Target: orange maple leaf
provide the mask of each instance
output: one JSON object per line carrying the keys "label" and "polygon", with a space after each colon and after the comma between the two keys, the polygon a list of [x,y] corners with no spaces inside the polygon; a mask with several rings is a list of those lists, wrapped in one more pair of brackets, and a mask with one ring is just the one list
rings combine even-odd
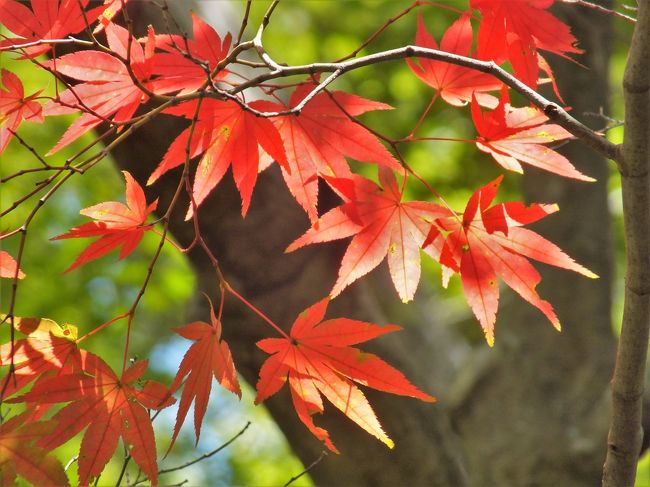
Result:
{"label": "orange maple leaf", "polygon": [[79,213],[97,220],[74,228],[67,233],[51,238],[55,240],[73,238],[101,237],[86,248],[65,272],[69,272],[78,267],[103,256],[120,245],[122,246],[119,256],[120,260],[129,255],[137,247],[146,230],[151,230],[152,226],[145,225],[147,217],[157,207],[157,200],[148,206],[142,188],[127,171],[123,171],[126,181],[126,205],[119,202],[105,202],[83,209]]}
{"label": "orange maple leaf", "polygon": [[[369,162],[399,170],[401,166],[373,133],[363,126],[349,119],[371,111],[393,109],[389,105],[340,91],[329,93],[321,92],[311,99],[298,116],[292,115],[277,117],[272,119],[282,138],[286,149],[288,167],[282,166],[282,174],[290,192],[307,213],[312,224],[318,219],[318,176],[339,177],[350,177],[352,173],[346,158]],[[298,106],[314,89],[315,85],[308,83],[297,87],[290,98],[287,106],[265,101],[261,101],[259,106],[268,111],[281,111]]]}
{"label": "orange maple leaf", "polygon": [[0,70],[2,85],[4,89],[0,88],[0,154],[4,151],[23,120],[31,122],[35,122],[42,123],[44,119],[41,105],[34,99],[41,93],[39,91],[25,98],[23,85],[19,78],[13,73],[7,70]]}
{"label": "orange maple leaf", "polygon": [[402,202],[402,194],[392,170],[380,166],[379,177],[383,188],[379,188],[375,183],[357,175],[350,179],[327,179],[333,185],[348,185],[347,194],[339,192],[346,202],[324,214],[309,230],[290,245],[286,251],[292,251],[308,244],[330,241],[353,236],[341,263],[337,280],[331,292],[331,296],[336,296],[352,283],[372,270],[387,258],[392,281],[402,301],[407,302],[413,299],[420,279],[420,251],[432,222],[438,217],[447,215],[447,209],[433,203],[421,201]]}
{"label": "orange maple leaf", "polygon": [[82,350],[83,373],[66,374],[41,380],[27,393],[7,402],[50,403],[71,402],[52,417],[57,424],[53,431],[39,440],[36,445],[49,451],[62,444],[87,427],[81,443],[79,458],[79,483],[86,486],[91,478],[99,476],[112,456],[121,437],[132,458],[151,481],[153,485],[157,485],[157,472],[156,449],[153,429],[147,409],[162,409],[175,401],[166,387],[156,381],[147,381],[142,389],[136,389],[133,383],[139,380],[148,365],[148,360],[136,362],[119,378],[102,359]]}
{"label": "orange maple leaf", "polygon": [[533,107],[513,108],[509,102],[508,91],[504,87],[499,105],[491,112],[482,111],[475,96],[471,103],[472,118],[479,135],[476,141],[477,147],[482,151],[488,153],[504,168],[511,171],[522,173],[521,162],[544,170],[566,177],[590,182],[595,180],[581,173],[565,157],[544,144],[570,139],[572,135],[558,124],[547,124],[548,118],[541,111]]}
{"label": "orange maple leaf", "polygon": [[[14,317],[14,329],[27,336],[14,342],[2,344],[0,348],[0,366],[7,366],[13,363],[15,369],[3,379],[1,385],[0,398],[10,396],[38,377],[50,372],[67,373],[79,370],[81,359],[76,344],[77,330],[75,326],[66,324],[62,326],[51,320],[43,318],[26,318]],[[0,315],[5,321],[9,319]]]}
{"label": "orange maple leaf", "polygon": [[51,431],[54,423],[50,421],[44,422],[24,423],[29,420],[30,411],[11,418],[0,425],[0,485],[14,485],[17,475],[21,476],[34,485],[70,485],[62,465],[53,455],[48,454],[47,450],[34,445],[35,441],[43,435]]}
{"label": "orange maple leaf", "polygon": [[478,33],[477,54],[479,58],[492,60],[499,64],[509,59],[517,77],[532,88],[537,87],[539,68],[552,75],[545,60],[538,54],[538,50],[545,50],[566,57],[567,53],[582,53],[583,51],[575,47],[576,39],[571,33],[570,28],[547,10],[555,0],[470,0],[471,7],[479,10],[482,15]]}
{"label": "orange maple leaf", "polygon": [[18,264],[14,258],[6,251],[0,251],[0,278],[7,278],[12,279],[15,277],[22,279],[26,276],[24,272],[18,268]]}
{"label": "orange maple leaf", "polygon": [[188,324],[173,331],[187,339],[196,341],[185,354],[171,388],[172,392],[177,390],[187,376],[181,397],[171,444],[169,450],[173,445],[193,400],[194,402],[194,422],[197,445],[199,440],[202,421],[206,410],[211,390],[213,376],[221,385],[241,398],[241,392],[234,364],[230,350],[226,342],[221,340],[221,324],[215,315],[211,301],[210,304],[211,324],[199,321]]}
{"label": "orange maple leaf", "polygon": [[[413,72],[423,81],[435,89],[439,91],[441,97],[448,103],[455,106],[463,106],[470,102],[474,94],[483,106],[493,107],[497,105],[497,98],[484,92],[501,89],[502,83],[491,75],[450,63],[417,57],[415,61],[407,59],[407,63]],[[433,36],[427,30],[421,15],[418,18],[418,25],[416,37],[416,45],[427,48],[436,49],[463,56],[469,56],[473,40],[473,34],[469,11],[464,14],[450,26],[443,36],[439,47]]]}
{"label": "orange maple leaf", "polygon": [[527,258],[576,272],[591,278],[597,278],[595,274],[576,262],[558,247],[538,234],[521,226],[539,220],[558,210],[557,205],[534,204],[527,207],[518,202],[503,203],[491,206],[503,177],[499,177],[475,192],[469,200],[462,216],[450,211],[448,217],[436,219],[423,245],[438,253],[438,259],[445,269],[444,275],[447,280],[452,271],[460,274],[465,298],[482,327],[489,345],[494,345],[494,327],[499,297],[498,276],[524,299],[540,310],[556,328],[560,330],[560,323],[550,303],[544,300],[537,294],[536,288],[541,280],[541,276]]}
{"label": "orange maple leaf", "polygon": [[[233,101],[224,101],[209,99],[201,102],[199,116],[194,128],[187,128],[173,141],[158,167],[154,171],[146,184],[151,184],[167,171],[184,163],[187,156],[186,149],[191,133],[190,158],[203,154],[196,170],[193,187],[194,204],[198,207],[221,181],[230,166],[232,166],[233,177],[242,199],[242,216],[246,216],[258,175],[260,147],[282,165],[287,166],[285,151],[281,137],[274,125],[268,119],[257,117]],[[185,117],[189,119],[194,118],[199,101],[193,100],[165,110],[164,113]],[[259,100],[249,103],[251,108],[259,109]],[[194,211],[191,205],[186,216],[189,220]]]}
{"label": "orange maple leaf", "polygon": [[371,406],[353,381],[384,392],[413,397],[430,402],[436,399],[413,386],[403,374],[373,354],[364,352],[351,346],[400,329],[397,325],[379,326],[375,324],[344,318],[322,321],[330,300],[326,298],[308,308],[300,314],[293,324],[289,338],[262,339],[256,345],[271,355],[261,367],[257,389],[256,405],[260,403],[277,392],[288,380],[295,409],[300,419],[315,436],[334,452],[338,452],[325,429],[315,426],[312,414],[324,412],[321,393],[336,407],[359,426],[391,448],[395,445],[383,430]]}

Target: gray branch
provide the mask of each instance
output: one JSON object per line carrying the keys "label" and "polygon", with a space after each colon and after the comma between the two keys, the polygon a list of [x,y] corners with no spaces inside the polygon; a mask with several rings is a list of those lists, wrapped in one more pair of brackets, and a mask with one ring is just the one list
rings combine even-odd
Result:
{"label": "gray branch", "polygon": [[523,96],[540,109],[553,121],[586,143],[595,150],[613,160],[619,160],[618,146],[614,144],[573,117],[559,105],[547,99],[492,61],[483,61],[438,50],[411,45],[385,51],[341,62],[325,63],[316,63],[294,66],[283,66],[271,59],[261,46],[259,36],[254,43],[264,62],[273,67],[271,71],[259,75],[231,89],[226,93],[233,95],[268,81],[298,75],[315,75],[321,73],[333,73],[316,87],[300,105],[289,110],[274,112],[254,112],[259,116],[270,117],[300,113],[306,104],[320,91],[341,75],[360,68],[391,61],[415,57],[431,59],[457,65],[492,75]]}
{"label": "gray branch", "polygon": [[612,418],[608,439],[607,455],[603,475],[603,486],[608,487],[633,486],[643,433],[641,425],[645,367],[648,347],[650,320],[650,83],[650,6],[648,0],[639,0],[637,21],[624,77],[624,84],[626,128],[620,163],[624,212],[627,269],[626,274],[623,322],[612,386],[613,405]]}

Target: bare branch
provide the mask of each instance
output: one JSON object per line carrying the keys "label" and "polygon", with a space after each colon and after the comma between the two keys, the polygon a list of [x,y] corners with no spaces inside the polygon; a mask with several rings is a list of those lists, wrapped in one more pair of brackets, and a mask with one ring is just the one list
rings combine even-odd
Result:
{"label": "bare branch", "polygon": [[[193,460],[178,466],[159,470],[157,474],[161,475],[181,470],[211,457],[226,448],[243,435],[252,423],[249,421],[240,431],[227,441],[213,450]],[[147,479],[141,479],[136,481],[130,486],[138,485],[147,481]],[[186,481],[182,483],[188,482]]]}
{"label": "bare branch", "polygon": [[323,450],[317,459],[308,466],[307,468],[297,475],[293,477],[285,483],[283,487],[287,487],[288,486],[306,474],[323,460],[328,453],[327,450]]}
{"label": "bare branch", "polygon": [[211,451],[191,461],[181,465],[167,469],[163,469],[158,472],[160,475],[176,471],[181,470],[213,456],[229,446],[240,437],[245,433],[252,423],[249,421],[240,431],[227,441],[218,447]]}
{"label": "bare branch", "polygon": [[[523,96],[545,113],[547,117],[573,134],[594,149],[614,161],[619,159],[618,147],[570,115],[559,105],[547,99],[509,73],[492,61],[483,61],[438,50],[411,45],[385,51],[338,63],[318,63],[294,66],[283,66],[274,61],[263,49],[257,38],[255,45],[263,60],[273,69],[269,72],[259,75],[229,90],[231,96],[269,80],[298,75],[313,75],[326,72],[335,73],[335,77],[360,68],[396,60],[417,57],[447,62],[492,75]],[[295,109],[280,112],[256,113],[256,115],[270,117],[293,114],[300,111]],[[309,96],[313,97],[330,83],[325,81],[325,86],[319,85]]]}
{"label": "bare branch", "polygon": [[607,14],[616,16],[630,22],[636,22],[636,19],[632,17],[619,12],[612,9],[607,8],[597,4],[583,0],[561,0],[565,3],[574,4],[585,7]]}
{"label": "bare branch", "polygon": [[235,45],[239,45],[243,36],[245,30],[248,24],[248,20],[252,3],[252,0],[247,0],[244,15],[241,24],[240,29],[235,42]]}

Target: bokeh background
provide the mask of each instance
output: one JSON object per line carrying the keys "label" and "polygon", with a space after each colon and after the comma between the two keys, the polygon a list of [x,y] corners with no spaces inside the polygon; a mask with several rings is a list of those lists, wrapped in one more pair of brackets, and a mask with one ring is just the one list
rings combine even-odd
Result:
{"label": "bokeh background", "polygon": [[[116,252],[62,276],[63,272],[90,241],[84,240],[52,241],[48,240],[85,221],[78,211],[97,202],[123,199],[124,180],[109,158],[83,176],[76,176],[40,210],[30,228],[22,268],[29,276],[19,284],[17,315],[48,317],[60,323],[72,323],[84,333],[128,309],[139,292],[159,237],[149,232],[137,250],[125,261],[118,261]],[[173,451],[161,463],[162,469],[181,464],[218,447],[251,422],[246,432],[230,446],[209,459],[163,478],[170,485],[188,479],[190,485],[281,485],[304,469],[263,407],[253,407],[253,390],[245,385],[242,401],[215,385],[199,444],[195,449],[191,413]],[[373,0],[289,0],[280,4],[265,35],[265,45],[277,61],[295,64],[334,60],[352,52],[388,18],[400,12],[409,2]],[[166,244],[136,316],[131,349],[136,356],[150,359],[150,376],[169,383],[190,342],[173,335],[170,329],[191,321],[196,299],[194,275],[185,259],[171,246]],[[363,117],[367,123],[389,137],[406,136],[434,93],[414,76],[404,62],[360,69],[339,79],[333,87],[396,106],[391,113],[372,113]],[[405,158],[454,207],[460,210],[474,189],[502,173],[495,163],[468,143],[432,141],[403,146]],[[422,282],[427,298],[435,302],[442,321],[462,331],[471,346],[484,347],[483,336],[463,300],[458,279],[452,279],[449,290],[441,290],[439,265],[424,257]],[[466,139],[475,136],[468,109],[458,110],[438,101],[420,128],[421,136]],[[617,277],[614,288],[613,324],[621,323],[623,247],[619,180],[613,170],[609,181],[610,207],[615,223]],[[616,35],[613,39],[611,117],[622,117],[621,80],[631,26],[615,20]],[[213,23],[220,33],[235,31],[245,2],[201,0],[196,5],[199,14]],[[59,138],[72,118],[56,116],[43,125],[24,124],[18,133],[41,155],[48,151]],[[121,364],[125,322],[119,322],[84,343],[114,366]],[[411,43],[415,34],[417,10],[396,22],[360,55]],[[2,67],[16,72],[23,80],[27,95],[43,88],[45,94],[54,94],[53,79],[26,63],[19,63],[3,54],[0,60]],[[13,141],[0,160],[1,177],[32,166],[37,162],[18,141]],[[437,39],[458,15],[450,9],[425,9],[427,26]],[[27,175],[2,185],[0,199],[4,209],[40,178]],[[159,454],[165,453],[176,412],[175,406],[164,411],[155,421]],[[0,231],[12,230],[21,224],[36,201],[35,197],[2,220]],[[253,4],[247,35],[253,34],[269,2],[255,0]],[[519,176],[506,174],[501,199],[515,198],[518,192]],[[64,464],[77,454],[80,438],[56,450]],[[647,486],[650,478],[650,461],[647,454],[640,467],[638,487]],[[57,155],[58,161],[71,156],[91,140],[91,134]],[[7,311],[10,282],[0,282],[0,311]],[[114,479],[122,465],[115,457],[101,479]],[[410,198],[429,198],[422,186],[409,185]],[[15,252],[15,238],[2,242],[2,249]],[[621,142],[622,128],[607,132],[613,141]],[[467,2],[447,1],[446,6],[463,9]],[[357,168],[373,178],[373,169],[366,164]],[[293,485],[311,486],[308,474]],[[2,339],[7,340],[7,329],[2,327]],[[9,405],[3,405],[2,414],[9,412]],[[253,205],[264,203],[253,198]]]}

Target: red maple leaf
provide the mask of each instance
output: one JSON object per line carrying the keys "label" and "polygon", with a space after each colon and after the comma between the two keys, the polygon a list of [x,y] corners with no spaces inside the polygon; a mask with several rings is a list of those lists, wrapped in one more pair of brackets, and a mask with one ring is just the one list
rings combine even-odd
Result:
{"label": "red maple leaf", "polygon": [[[53,154],[96,126],[110,118],[117,123],[125,122],[131,119],[141,103],[145,103],[149,99],[133,81],[126,65],[118,58],[105,52],[89,50],[65,55],[44,64],[61,74],[83,82],[61,93],[44,107],[45,116],[59,115],[86,111],[71,124],[61,139],[48,153]],[[130,63],[133,72],[141,84],[147,88],[151,88],[152,65],[155,43],[155,35],[151,27],[144,47],[134,38],[131,42]],[[126,60],[128,56],[129,34],[127,30],[114,24],[109,24],[105,29],[109,47],[115,54]],[[95,113],[88,112],[88,108]]]}
{"label": "red maple leaf", "polygon": [[542,278],[527,258],[577,272],[591,278],[597,278],[595,274],[578,264],[558,247],[531,230],[522,228],[522,225],[534,222],[558,210],[557,205],[534,204],[528,207],[518,202],[498,204],[490,207],[501,181],[501,176],[475,192],[468,202],[462,217],[452,212],[445,218],[436,219],[423,246],[433,245],[441,264],[460,274],[466,300],[483,328],[489,346],[494,344],[494,326],[498,306],[499,290],[496,280],[497,275],[524,299],[542,311],[556,328],[560,330],[560,323],[550,303],[541,299],[535,289]]}
{"label": "red maple leaf", "polygon": [[381,391],[412,397],[431,402],[435,399],[419,390],[406,379],[403,374],[373,354],[367,353],[351,346],[400,329],[397,325],[379,326],[375,324],[343,318],[323,320],[329,301],[326,297],[300,314],[292,326],[290,338],[266,339],[257,342],[257,346],[271,355],[261,366],[255,403],[260,403],[277,392],[288,380],[295,409],[300,419],[315,436],[326,444],[331,451],[338,452],[325,429],[315,426],[311,415],[324,412],[321,393],[350,419],[391,448],[395,445],[383,430],[373,410],[363,394],[356,386],[353,381]]}
{"label": "red maple leaf", "polygon": [[98,19],[98,24],[94,30],[92,34],[97,34],[105,28],[120,11],[126,4],[130,0],[104,0],[104,5],[97,10],[102,9]]}
{"label": "red maple leaf", "polygon": [[33,485],[69,485],[68,479],[60,462],[45,449],[34,445],[35,441],[52,430],[54,422],[38,422],[24,423],[29,419],[30,413],[26,412],[3,422],[0,426],[0,485],[14,485],[18,474]]}
{"label": "red maple leaf", "polygon": [[[43,39],[63,39],[86,28],[88,23],[93,23],[102,12],[102,7],[90,10],[84,16],[82,8],[88,6],[89,0],[31,0],[32,11],[22,3],[14,0],[0,0],[0,23],[18,37],[4,40],[0,43],[0,47],[16,44],[22,44],[37,41]],[[25,57],[31,58],[49,51],[51,46],[45,44],[29,47],[21,50]]]}
{"label": "red maple leaf", "polygon": [[181,363],[171,388],[172,392],[176,391],[181,385],[186,376],[187,378],[183,387],[173,435],[169,450],[172,447],[188,412],[190,405],[194,400],[194,422],[197,445],[199,440],[202,422],[207,406],[212,386],[212,380],[213,376],[221,385],[241,398],[241,391],[230,350],[226,342],[221,340],[221,323],[216,317],[210,301],[211,324],[199,321],[188,324],[173,331],[187,339],[196,341],[188,350]]}
{"label": "red maple leaf", "polygon": [[[407,63],[411,69],[419,78],[430,86],[439,91],[440,96],[448,103],[455,106],[463,106],[471,101],[473,92],[482,105],[490,107],[496,106],[498,102],[496,98],[484,92],[501,89],[502,83],[492,76],[478,71],[449,63],[422,58],[415,61],[407,59]],[[421,14],[418,18],[418,27],[416,37],[416,45],[424,48],[436,49],[463,56],[469,56],[473,40],[473,34],[469,11],[451,25],[443,36],[439,47],[435,40],[427,30]]]}
{"label": "red maple leaf", "polygon": [[569,139],[574,136],[558,125],[545,123],[549,120],[540,110],[532,107],[515,108],[510,105],[507,90],[503,89],[500,103],[493,112],[483,112],[475,98],[471,101],[472,118],[479,135],[475,143],[479,149],[490,154],[504,169],[522,173],[521,162],[566,177],[586,181],[594,181],[594,179],[581,173],[563,156],[543,144]]}
{"label": "red maple leaf", "polygon": [[75,238],[101,237],[88,246],[65,272],[69,272],[78,267],[102,256],[121,245],[120,259],[125,258],[137,247],[145,232],[154,227],[145,224],[147,217],[157,207],[157,200],[148,206],[142,188],[127,171],[123,171],[126,181],[126,205],[120,202],[105,202],[83,209],[80,213],[96,220],[74,228],[66,233],[52,238],[52,240]]}
{"label": "red maple leaf", "polygon": [[[283,167],[282,172],[286,183],[291,193],[307,213],[313,224],[317,219],[318,176],[323,175],[334,177],[350,177],[351,173],[346,157],[362,161],[376,163],[400,171],[400,166],[390,153],[370,131],[349,119],[348,115],[357,116],[373,110],[389,110],[391,106],[342,92],[319,93],[304,107],[299,116],[292,115],[273,118],[285,145],[289,169]],[[289,101],[288,108],[294,108],[316,87],[312,84],[304,84],[295,89]],[[283,111],[288,107],[268,102],[263,102],[264,109],[268,111]]]}
{"label": "red maple leaf", "polygon": [[478,34],[478,58],[492,60],[500,64],[506,60],[511,62],[516,76],[529,86],[536,87],[540,67],[547,71],[546,62],[538,57],[537,49],[545,50],[561,55],[569,53],[581,53],[582,51],[574,46],[576,39],[571,33],[569,27],[546,10],[553,5],[554,0],[470,0],[471,7],[480,10],[482,17]]}
{"label": "red maple leaf", "polygon": [[136,389],[133,384],[140,379],[148,364],[146,360],[135,363],[119,378],[103,360],[93,354],[83,351],[83,372],[42,379],[27,394],[7,401],[13,402],[42,403],[46,404],[70,402],[53,416],[56,426],[52,432],[39,440],[36,445],[49,451],[64,443],[88,426],[82,440],[78,460],[80,485],[87,485],[91,478],[99,476],[116,449],[120,437],[132,458],[151,481],[153,485],[157,484],[157,465],[154,433],[147,409],[161,409],[173,403],[174,399],[163,385],[154,381],[147,381],[142,389]]}
{"label": "red maple leaf", "polygon": [[[261,147],[282,165],[287,166],[285,151],[280,136],[274,126],[268,119],[258,117],[242,108],[235,101],[221,101],[210,99],[202,101],[199,117],[193,131],[189,127],[173,141],[163,159],[148,180],[148,184],[152,184],[165,172],[184,163],[187,156],[186,152],[187,142],[191,132],[190,158],[203,154],[194,177],[193,193],[194,203],[198,207],[221,180],[231,164],[235,182],[242,199],[242,216],[247,213],[259,170],[259,152]],[[167,113],[193,119],[196,111],[198,101],[191,101],[165,111]],[[259,102],[253,102],[249,104],[253,108],[259,108]],[[191,217],[192,209],[191,205],[187,217]]]}
{"label": "red maple leaf", "polygon": [[287,251],[292,251],[308,244],[329,241],[354,236],[342,260],[337,280],[331,292],[331,296],[336,296],[349,285],[375,268],[387,256],[391,278],[403,303],[412,300],[420,280],[420,250],[432,223],[436,218],[447,215],[447,210],[433,203],[419,201],[401,202],[402,195],[392,170],[380,167],[379,174],[383,190],[373,182],[358,176],[344,181],[328,180],[337,185],[346,181],[353,186],[347,197],[342,194],[346,202],[324,214],[313,227],[289,246]]}
{"label": "red maple leaf", "polygon": [[16,277],[19,279],[23,279],[26,275],[19,269],[16,261],[8,252],[4,251],[0,251],[0,278],[8,278],[13,279]]}
{"label": "red maple leaf", "polygon": [[35,122],[42,123],[44,119],[41,105],[33,99],[40,95],[40,90],[25,98],[22,82],[16,75],[8,70],[0,69],[2,85],[5,88],[0,87],[0,154],[4,151],[23,120],[31,122]]}
{"label": "red maple leaf", "polygon": [[[155,54],[153,60],[153,73],[161,78],[153,83],[153,91],[168,93],[180,90],[181,95],[198,89],[209,79],[208,74],[214,70],[219,62],[225,58],[229,50],[232,40],[232,36],[228,33],[223,40],[216,31],[196,14],[192,13],[194,39],[186,39],[177,35],[161,35],[156,37],[156,47],[167,52]],[[228,74],[228,70],[222,70],[212,79],[217,82]]]}
{"label": "red maple leaf", "polygon": [[[0,366],[8,366],[13,363],[14,369],[12,373],[3,378],[0,387],[0,397],[7,397],[13,394],[37,378],[52,372],[61,373],[67,373],[78,370],[80,363],[80,356],[76,344],[77,330],[75,326],[66,324],[62,326],[51,320],[43,318],[26,318],[14,317],[14,329],[27,336],[14,342],[14,344],[6,343],[0,346]],[[8,322],[7,317],[2,318]]]}

